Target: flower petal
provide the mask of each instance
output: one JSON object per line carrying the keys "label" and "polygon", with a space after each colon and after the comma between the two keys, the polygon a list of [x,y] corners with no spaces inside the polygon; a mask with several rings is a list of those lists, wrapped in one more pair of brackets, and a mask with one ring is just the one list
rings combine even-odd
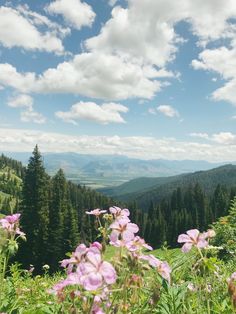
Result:
{"label": "flower petal", "polygon": [[199,230],[195,229],[190,229],[192,230],[188,230],[186,233],[190,236],[189,237],[195,241],[197,241],[197,239],[199,235],[200,231],[199,233]]}
{"label": "flower petal", "polygon": [[190,251],[192,247],[192,243],[185,243],[182,248],[183,249],[181,249],[183,253],[186,253]]}

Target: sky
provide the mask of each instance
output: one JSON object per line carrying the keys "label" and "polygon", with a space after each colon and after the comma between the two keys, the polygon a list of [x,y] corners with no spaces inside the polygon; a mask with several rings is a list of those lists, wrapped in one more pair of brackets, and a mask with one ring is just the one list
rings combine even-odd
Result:
{"label": "sky", "polygon": [[144,0],[98,0],[6,1],[0,0],[0,151],[30,152],[37,143],[42,152],[74,152],[88,154],[118,154],[141,159],[186,159],[216,161],[236,161],[236,0]]}

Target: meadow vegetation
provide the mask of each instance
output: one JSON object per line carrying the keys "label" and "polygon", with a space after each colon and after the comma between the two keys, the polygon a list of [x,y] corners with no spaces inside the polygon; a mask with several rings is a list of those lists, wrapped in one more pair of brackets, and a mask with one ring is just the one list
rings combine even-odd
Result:
{"label": "meadow vegetation", "polygon": [[178,236],[178,242],[182,245],[182,249],[169,249],[164,247],[154,251],[145,241],[137,235],[139,227],[130,221],[130,214],[128,209],[121,209],[117,207],[110,207],[108,211],[97,209],[87,212],[87,216],[94,216],[98,226],[98,240],[89,245],[79,244],[73,253],[69,254],[61,263],[62,271],[50,275],[49,265],[43,265],[41,275],[34,275],[34,264],[28,269],[23,269],[16,263],[9,263],[11,257],[15,255],[19,245],[25,240],[25,234],[19,229],[20,214],[8,215],[1,219],[0,268],[1,283],[0,292],[0,313],[37,313],[86,313],[91,314],[114,313],[197,313],[201,314],[220,313],[234,313],[236,304],[235,248],[232,244],[235,238],[236,200],[233,201],[229,215],[221,219],[208,231],[200,233],[197,229],[192,229]]}

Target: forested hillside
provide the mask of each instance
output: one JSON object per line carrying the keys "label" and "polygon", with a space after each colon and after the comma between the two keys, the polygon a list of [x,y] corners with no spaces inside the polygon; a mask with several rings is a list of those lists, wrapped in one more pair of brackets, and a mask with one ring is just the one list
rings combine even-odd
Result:
{"label": "forested hillside", "polygon": [[168,177],[146,178],[140,178],[130,181],[112,189],[100,189],[104,194],[113,197],[122,201],[136,201],[141,208],[145,210],[149,207],[151,201],[156,203],[161,201],[165,197],[169,197],[173,191],[180,187],[184,190],[188,189],[188,185],[192,185],[199,183],[207,195],[211,195],[218,184],[221,184],[230,187],[236,184],[236,165],[226,165],[206,171],[199,171],[192,173]]}
{"label": "forested hillside", "polygon": [[234,166],[225,166],[210,171],[197,173],[193,175],[188,175],[187,181],[185,176],[182,181],[166,184],[142,194],[136,195],[127,203],[130,208],[133,208],[133,218],[138,224],[142,226],[141,231],[141,235],[145,237],[149,243],[156,247],[166,242],[171,246],[175,246],[178,234],[192,228],[198,228],[200,231],[205,229],[218,218],[227,214],[231,201],[236,194],[236,170]]}
{"label": "forested hillside", "polygon": [[21,196],[22,184],[22,177],[23,179],[25,169],[21,163],[13,159],[7,157],[1,154],[0,159],[0,212],[4,213],[8,213],[12,211],[17,210],[19,204],[19,200]]}

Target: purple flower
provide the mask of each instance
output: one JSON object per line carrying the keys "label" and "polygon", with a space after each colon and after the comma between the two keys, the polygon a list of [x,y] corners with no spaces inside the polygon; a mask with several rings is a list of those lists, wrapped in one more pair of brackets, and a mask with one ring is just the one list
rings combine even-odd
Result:
{"label": "purple flower", "polygon": [[111,243],[114,243],[118,241],[119,239],[119,237],[126,242],[132,241],[136,235],[133,235],[139,231],[139,227],[135,224],[134,223],[130,223],[128,218],[127,217],[123,217],[123,218],[118,219],[113,222],[110,227],[112,230],[110,237]]}
{"label": "purple flower", "polygon": [[86,256],[86,262],[81,263],[79,266],[79,272],[81,275],[80,281],[84,288],[89,291],[97,290],[97,289],[102,287],[105,284],[111,284],[115,283],[116,279],[116,272],[112,265],[106,261],[102,261],[101,256],[102,255],[95,254],[92,252],[88,252]]}
{"label": "purple flower", "polygon": [[95,209],[91,211],[86,211],[86,214],[91,215],[93,215],[97,217],[101,215],[102,214],[108,212],[106,210],[102,210],[98,208],[96,209]]}
{"label": "purple flower", "polygon": [[73,271],[73,267],[76,265],[78,265],[82,262],[85,261],[86,255],[89,251],[99,255],[102,249],[102,245],[98,242],[95,242],[91,244],[89,248],[87,248],[85,244],[80,244],[72,254],[71,258],[62,260],[61,262],[61,266],[65,268],[67,267],[67,272],[70,273]]}
{"label": "purple flower", "polygon": [[170,279],[171,269],[168,263],[166,262],[161,261],[151,254],[152,255],[142,255],[140,258],[144,260],[147,260],[152,267],[156,268],[161,277],[165,279],[170,283]]}
{"label": "purple flower", "polygon": [[79,274],[75,272],[70,274],[69,274],[65,280],[62,280],[55,285],[53,287],[51,290],[49,290],[50,293],[57,294],[57,295],[61,293],[66,286],[80,284],[80,274]]}
{"label": "purple flower", "polygon": [[10,215],[3,217],[5,218],[0,219],[0,223],[1,227],[9,233],[17,234],[21,236],[25,236],[25,235],[18,227],[19,221],[21,214],[17,213],[17,214]]}
{"label": "purple flower", "polygon": [[185,243],[182,248],[182,252],[186,253],[190,251],[192,247],[192,246],[196,246],[198,248],[204,248],[208,246],[208,241],[205,239],[209,237],[210,236],[206,232],[202,234],[196,229],[191,229],[186,232],[186,234],[183,234],[179,235],[178,239],[178,243]]}
{"label": "purple flower", "polygon": [[114,206],[109,208],[110,213],[114,215],[115,218],[121,218],[128,217],[130,214],[129,210],[125,208],[126,209],[122,209],[118,207]]}
{"label": "purple flower", "polygon": [[134,236],[136,237],[131,241],[126,243],[125,245],[128,250],[132,252],[134,252],[142,249],[143,248],[150,250],[153,250],[153,248],[146,243],[145,240],[138,236]]}

